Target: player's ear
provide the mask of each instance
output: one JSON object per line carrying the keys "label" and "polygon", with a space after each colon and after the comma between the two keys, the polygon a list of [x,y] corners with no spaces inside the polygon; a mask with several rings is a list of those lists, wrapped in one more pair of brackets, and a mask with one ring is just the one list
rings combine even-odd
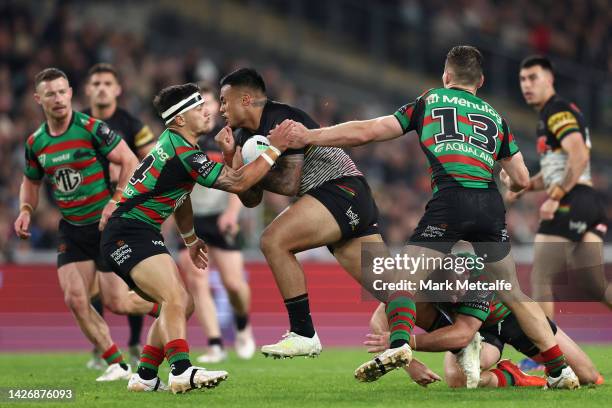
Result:
{"label": "player's ear", "polygon": [[452,79],[452,75],[449,71],[445,69],[442,76],[442,80],[443,84],[445,87],[450,83]]}
{"label": "player's ear", "polygon": [[115,97],[119,97],[122,93],[122,87],[123,86],[119,85],[117,87],[117,93],[116,91]]}
{"label": "player's ear", "polygon": [[71,99],[73,95],[73,91],[72,87],[69,87],[68,90],[68,95],[69,99]]}
{"label": "player's ear", "polygon": [[251,95],[246,93],[242,95],[241,102],[243,106],[249,106],[251,103]]}
{"label": "player's ear", "polygon": [[41,99],[40,95],[36,92],[33,94],[35,102],[40,105],[41,103]]}
{"label": "player's ear", "polygon": [[484,82],[484,76],[482,73],[481,76],[476,88],[477,89],[481,88],[483,86]]}

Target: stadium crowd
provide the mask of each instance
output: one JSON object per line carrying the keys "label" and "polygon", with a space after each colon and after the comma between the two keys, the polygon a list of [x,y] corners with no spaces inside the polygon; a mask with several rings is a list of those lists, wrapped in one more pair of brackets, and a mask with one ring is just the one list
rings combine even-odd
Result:
{"label": "stadium crowd", "polygon": [[[77,22],[77,17],[66,7],[59,7],[50,19],[39,18],[28,10],[8,3],[1,12],[0,35],[0,247],[6,260],[16,247],[43,249],[55,248],[56,228],[61,215],[46,199],[45,210],[36,211],[32,239],[28,242],[18,242],[12,227],[18,210],[18,194],[24,162],[23,144],[26,138],[43,120],[41,111],[32,99],[34,74],[46,67],[55,66],[68,73],[74,92],[74,108],[80,110],[87,106],[83,89],[87,69],[97,61],[112,62],[119,70],[124,90],[120,104],[137,115],[159,135],[163,124],[154,114],[151,103],[152,96],[165,85],[193,81],[204,81],[215,84],[220,76],[237,66],[250,63],[243,60],[213,60],[198,48],[178,58],[158,54],[150,49],[143,36],[134,33],[103,29],[94,22]],[[542,5],[553,2],[523,2],[538,11],[527,20],[511,11],[517,7],[495,7],[496,14],[491,14],[493,1],[462,2],[462,6],[443,6],[443,11],[435,18],[443,20],[448,13],[455,15],[454,7],[461,7],[465,27],[488,30],[505,42],[523,48],[527,43],[535,50],[564,56],[591,65],[612,70],[611,45],[609,29],[611,12],[597,13],[598,8],[607,1],[593,2],[594,9],[583,7],[581,1],[556,2],[552,13],[547,13]],[[350,153],[371,182],[382,216],[381,224],[386,240],[393,244],[400,244],[408,238],[422,213],[431,190],[424,157],[415,138],[401,138],[393,142],[353,149]],[[262,70],[269,87],[268,94],[274,99],[297,106],[310,113],[323,126],[351,119],[372,116],[372,107],[366,104],[343,105],[336,96],[305,90],[285,77],[280,66],[267,62]],[[511,237],[518,242],[530,242],[537,227],[537,210],[542,197],[530,195],[509,210],[508,221]],[[403,16],[409,21],[415,21],[435,3],[416,0],[401,1]],[[594,173],[595,184],[601,191],[609,191],[612,179],[604,173]],[[269,196],[267,202],[270,214],[282,208],[287,202],[277,196]],[[588,18],[595,11],[595,18],[585,25],[579,17]],[[572,10],[572,19],[563,19],[564,11]],[[437,23],[449,30],[453,28],[442,21]],[[550,32],[559,29],[552,43]],[[513,24],[497,24],[496,21],[511,21]],[[382,106],[391,113],[394,107]],[[533,143],[533,135],[528,135],[528,142]],[[612,216],[612,207],[608,206],[608,215]]]}

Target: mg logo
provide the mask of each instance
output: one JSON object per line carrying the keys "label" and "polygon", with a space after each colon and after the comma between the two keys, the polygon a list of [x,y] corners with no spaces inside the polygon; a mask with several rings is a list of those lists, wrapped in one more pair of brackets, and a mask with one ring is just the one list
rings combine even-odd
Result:
{"label": "mg logo", "polygon": [[75,170],[71,168],[60,168],[54,173],[54,177],[57,189],[64,193],[71,193],[75,191],[80,185],[82,181],[82,176],[80,172]]}

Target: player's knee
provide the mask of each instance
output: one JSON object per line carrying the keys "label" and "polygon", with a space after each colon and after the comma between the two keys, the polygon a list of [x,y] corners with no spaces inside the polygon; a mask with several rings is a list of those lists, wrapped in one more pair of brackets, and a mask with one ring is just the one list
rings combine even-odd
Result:
{"label": "player's knee", "polygon": [[267,227],[263,232],[260,239],[260,248],[264,255],[268,254],[272,254],[278,251],[284,250],[289,242],[281,237],[279,233],[277,228],[273,228]]}
{"label": "player's knee", "polygon": [[237,296],[244,290],[244,286],[245,286],[243,282],[234,280],[230,280],[228,281],[224,281],[224,286],[229,295]]}
{"label": "player's knee", "polygon": [[90,299],[83,293],[74,293],[69,292],[65,294],[64,299],[65,303],[71,311],[78,315],[85,314],[88,310],[90,306]]}
{"label": "player's knee", "polygon": [[128,313],[125,303],[118,297],[104,297],[103,300],[103,305],[113,313],[118,314],[124,314]]}

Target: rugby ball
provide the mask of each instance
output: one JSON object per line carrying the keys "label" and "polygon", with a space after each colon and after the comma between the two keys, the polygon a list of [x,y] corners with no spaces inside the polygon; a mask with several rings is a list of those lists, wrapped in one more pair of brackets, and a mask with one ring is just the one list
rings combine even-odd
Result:
{"label": "rugby ball", "polygon": [[256,160],[264,151],[266,151],[270,143],[267,137],[260,135],[254,135],[247,140],[244,144],[241,151],[244,165]]}

